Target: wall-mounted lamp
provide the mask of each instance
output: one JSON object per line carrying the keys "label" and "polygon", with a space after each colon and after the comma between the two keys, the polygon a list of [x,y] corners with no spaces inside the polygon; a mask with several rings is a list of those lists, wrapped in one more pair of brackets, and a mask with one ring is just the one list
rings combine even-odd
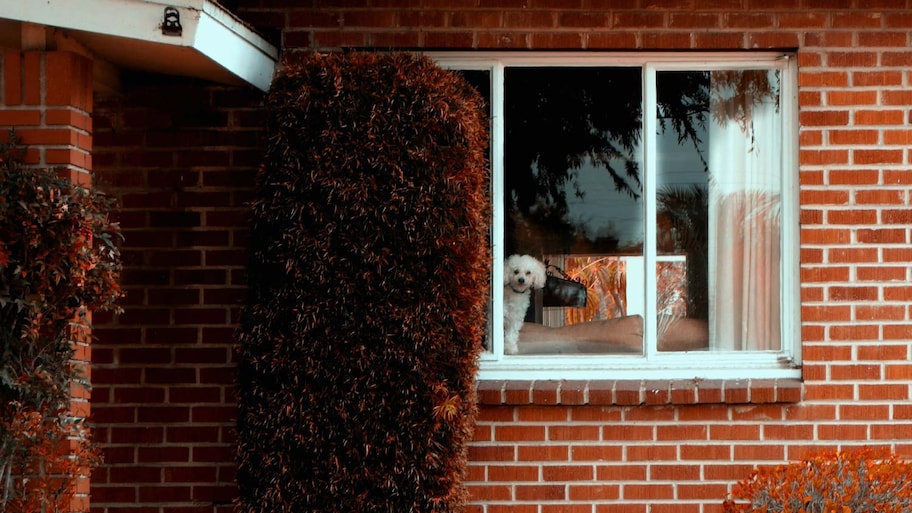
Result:
{"label": "wall-mounted lamp", "polygon": [[182,32],[182,27],[180,21],[180,14],[177,8],[168,6],[170,7],[165,7],[163,20],[161,28],[162,30],[162,34],[168,36],[181,36]]}

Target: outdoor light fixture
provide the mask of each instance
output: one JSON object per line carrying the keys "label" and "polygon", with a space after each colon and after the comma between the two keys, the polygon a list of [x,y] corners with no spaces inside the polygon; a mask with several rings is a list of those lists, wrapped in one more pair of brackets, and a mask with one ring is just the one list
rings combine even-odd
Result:
{"label": "outdoor light fixture", "polygon": [[180,14],[177,8],[169,6],[164,8],[164,14],[162,26],[162,34],[169,36],[181,36],[182,32],[182,27],[180,21]]}

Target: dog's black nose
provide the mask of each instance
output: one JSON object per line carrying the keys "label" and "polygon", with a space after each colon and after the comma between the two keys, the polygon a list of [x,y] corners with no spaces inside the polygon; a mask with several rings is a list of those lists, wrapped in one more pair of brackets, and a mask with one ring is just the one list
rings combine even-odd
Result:
{"label": "dog's black nose", "polygon": [[520,277],[517,279],[518,283],[523,284],[525,283],[525,279],[524,277]]}

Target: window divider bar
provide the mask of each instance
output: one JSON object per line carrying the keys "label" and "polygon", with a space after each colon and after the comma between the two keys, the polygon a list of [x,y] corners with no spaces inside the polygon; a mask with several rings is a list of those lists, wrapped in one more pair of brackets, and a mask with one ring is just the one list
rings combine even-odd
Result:
{"label": "window divider bar", "polygon": [[653,65],[648,64],[643,67],[643,78],[642,82],[643,92],[643,133],[642,148],[644,161],[642,173],[644,215],[644,232],[643,252],[645,269],[643,282],[645,302],[644,308],[643,335],[644,354],[648,360],[657,355],[657,284],[655,279],[656,259],[656,239],[655,235],[656,217],[656,179],[657,151],[655,142],[658,126],[656,115],[657,102],[656,69]]}
{"label": "window divider bar", "polygon": [[[492,329],[494,334],[502,334],[504,329],[503,322],[503,263],[506,257],[504,243],[505,205],[503,179],[494,179],[503,176],[504,158],[504,101],[503,97],[504,67],[502,63],[494,63],[491,67],[491,138],[490,162],[491,180],[492,218],[491,233],[492,237],[491,248],[493,261],[492,270],[492,286],[494,290],[492,305]],[[500,359],[504,355],[503,336],[493,336],[492,351]]]}

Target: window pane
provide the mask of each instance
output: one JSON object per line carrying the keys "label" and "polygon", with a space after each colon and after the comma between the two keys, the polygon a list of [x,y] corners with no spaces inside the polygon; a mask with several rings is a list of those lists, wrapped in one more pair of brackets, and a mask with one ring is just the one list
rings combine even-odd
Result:
{"label": "window pane", "polygon": [[585,306],[566,306],[538,292],[532,296],[520,336],[519,353],[590,353],[642,352],[644,213],[641,182],[642,101],[641,68],[616,67],[507,67],[504,76],[505,152],[505,254],[528,254],[552,264],[586,285]]}
{"label": "window pane", "polygon": [[[491,70],[487,69],[455,69],[451,71],[460,74],[464,80],[478,92],[484,103],[485,115],[489,122],[488,132],[489,136],[492,132],[490,122],[493,117],[492,112],[491,92],[492,88],[491,79]],[[493,331],[493,319],[488,315],[484,345],[485,349],[489,352],[492,348],[491,337],[490,335]],[[488,311],[490,312],[494,292],[500,293],[500,287],[489,287],[489,292]],[[490,167],[491,159],[491,150],[494,142],[489,139],[488,144],[488,162]],[[489,237],[489,241],[494,241],[493,227]]]}
{"label": "window pane", "polygon": [[490,107],[491,103],[491,71],[486,69],[481,70],[453,70],[462,76],[471,86],[477,90],[479,94],[485,102],[486,108],[486,113],[489,120],[491,117]]}
{"label": "window pane", "polygon": [[778,72],[766,70],[730,70],[706,72],[659,72],[657,78],[657,194],[656,273],[659,350],[759,350],[780,349],[779,308],[779,208],[781,185],[781,128]]}

